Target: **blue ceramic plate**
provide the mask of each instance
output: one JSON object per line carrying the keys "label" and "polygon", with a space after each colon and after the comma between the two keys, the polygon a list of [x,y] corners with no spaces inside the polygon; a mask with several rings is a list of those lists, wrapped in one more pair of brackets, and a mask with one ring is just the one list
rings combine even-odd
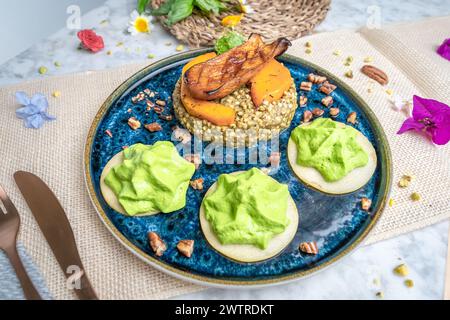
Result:
{"label": "blue ceramic plate", "polygon": [[[199,209],[203,196],[220,174],[250,169],[253,165],[201,165],[193,178],[204,177],[204,191],[188,190],[186,207],[176,212],[145,217],[126,217],[112,210],[105,202],[99,188],[100,175],[107,162],[125,146],[137,143],[152,144],[159,140],[171,140],[172,127],[179,124],[175,117],[172,121],[164,121],[152,112],[146,116],[145,101],[133,105],[131,98],[148,87],[159,94],[154,98],[168,101],[168,110],[172,109],[171,96],[184,64],[192,58],[209,50],[198,50],[173,56],[153,64],[137,73],[120,86],[107,100],[100,109],[90,129],[85,150],[85,170],[88,190],[101,219],[108,228],[125,247],[150,264],[175,276],[198,283],[221,286],[263,285],[283,282],[300,278],[322,269],[345,256],[364,240],[380,216],[387,199],[391,182],[391,159],[387,140],[376,117],[364,102],[346,85],[337,78],[319,67],[300,59],[287,55],[279,59],[289,68],[298,88],[311,71],[323,75],[339,87],[332,93],[334,104],[341,109],[338,121],[345,122],[347,114],[355,110],[360,121],[354,126],[368,137],[377,151],[378,166],[373,177],[365,187],[353,193],[340,196],[330,196],[309,188],[299,181],[291,170],[287,160],[286,149],[291,130],[299,125],[304,108],[298,108],[291,126],[280,135],[281,167],[273,177],[280,182],[288,185],[290,192],[296,203],[300,217],[300,224],[295,238],[287,248],[276,257],[262,262],[246,264],[232,261],[219,254],[208,245],[199,227]],[[149,246],[147,236],[148,231],[157,231],[167,243],[168,249],[161,258],[156,257]],[[151,133],[144,129],[133,131],[127,126],[127,119],[134,115],[144,124],[157,121],[163,126],[163,132]],[[192,258],[188,259],[177,252],[176,245],[180,239],[195,239],[195,248]],[[320,253],[314,256],[303,254],[298,249],[299,243],[305,241],[317,241]],[[308,109],[319,108],[324,95],[314,88],[308,95]],[[360,209],[360,200],[363,196],[373,200],[370,214]],[[105,134],[106,129],[111,131],[113,138]]]}

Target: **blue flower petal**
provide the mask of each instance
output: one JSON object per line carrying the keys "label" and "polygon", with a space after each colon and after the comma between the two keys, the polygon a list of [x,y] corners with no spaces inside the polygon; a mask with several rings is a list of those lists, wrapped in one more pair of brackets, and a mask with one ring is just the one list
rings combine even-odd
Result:
{"label": "blue flower petal", "polygon": [[31,101],[30,100],[26,93],[22,91],[20,91],[15,93],[15,96],[18,103],[24,106],[29,105]]}
{"label": "blue flower petal", "polygon": [[34,114],[36,115],[29,116],[29,117],[25,119],[25,126],[28,128],[32,128],[36,129],[41,128],[45,121],[44,121],[43,117],[39,114]]}
{"label": "blue flower petal", "polygon": [[34,95],[33,96],[31,99],[31,104],[38,107],[40,110],[40,112],[45,111],[46,111],[48,107],[48,103],[47,98],[42,94],[38,93]]}
{"label": "blue flower petal", "polygon": [[41,112],[40,114],[43,118],[43,119],[47,121],[51,121],[56,120],[56,117],[48,114],[45,112]]}
{"label": "blue flower petal", "polygon": [[27,105],[29,106],[22,107],[16,110],[16,116],[21,119],[23,119],[32,115],[38,114],[42,111],[39,108],[33,105]]}

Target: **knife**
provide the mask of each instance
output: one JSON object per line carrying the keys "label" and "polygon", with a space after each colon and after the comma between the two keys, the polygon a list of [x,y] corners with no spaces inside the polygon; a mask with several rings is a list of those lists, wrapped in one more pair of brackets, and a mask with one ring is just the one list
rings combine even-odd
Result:
{"label": "knife", "polygon": [[64,210],[55,195],[45,183],[40,178],[33,174],[27,172],[19,171],[14,174],[14,179],[27,203],[37,222],[52,251],[67,279],[68,288],[74,290],[80,300],[99,300],[88,279],[80,258],[76,245],[74,234]]}

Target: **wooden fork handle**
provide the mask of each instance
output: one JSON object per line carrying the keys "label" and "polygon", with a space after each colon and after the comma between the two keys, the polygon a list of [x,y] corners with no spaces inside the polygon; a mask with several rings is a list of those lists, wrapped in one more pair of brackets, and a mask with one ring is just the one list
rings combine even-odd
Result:
{"label": "wooden fork handle", "polygon": [[24,295],[27,300],[42,300],[42,299],[31,280],[28,275],[18,254],[16,247],[12,246],[4,250],[8,257],[15,271],[23,289]]}

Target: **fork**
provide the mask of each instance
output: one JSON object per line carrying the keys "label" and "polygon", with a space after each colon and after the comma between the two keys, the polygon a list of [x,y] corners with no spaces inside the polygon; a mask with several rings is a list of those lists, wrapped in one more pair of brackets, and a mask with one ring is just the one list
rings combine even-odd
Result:
{"label": "fork", "polygon": [[0,205],[0,247],[7,255],[15,271],[23,289],[24,294],[27,300],[40,300],[42,299],[34,286],[25,269],[21,261],[17,251],[17,238],[20,226],[20,217],[14,205],[2,187],[0,185],[0,200],[7,212],[4,213]]}

